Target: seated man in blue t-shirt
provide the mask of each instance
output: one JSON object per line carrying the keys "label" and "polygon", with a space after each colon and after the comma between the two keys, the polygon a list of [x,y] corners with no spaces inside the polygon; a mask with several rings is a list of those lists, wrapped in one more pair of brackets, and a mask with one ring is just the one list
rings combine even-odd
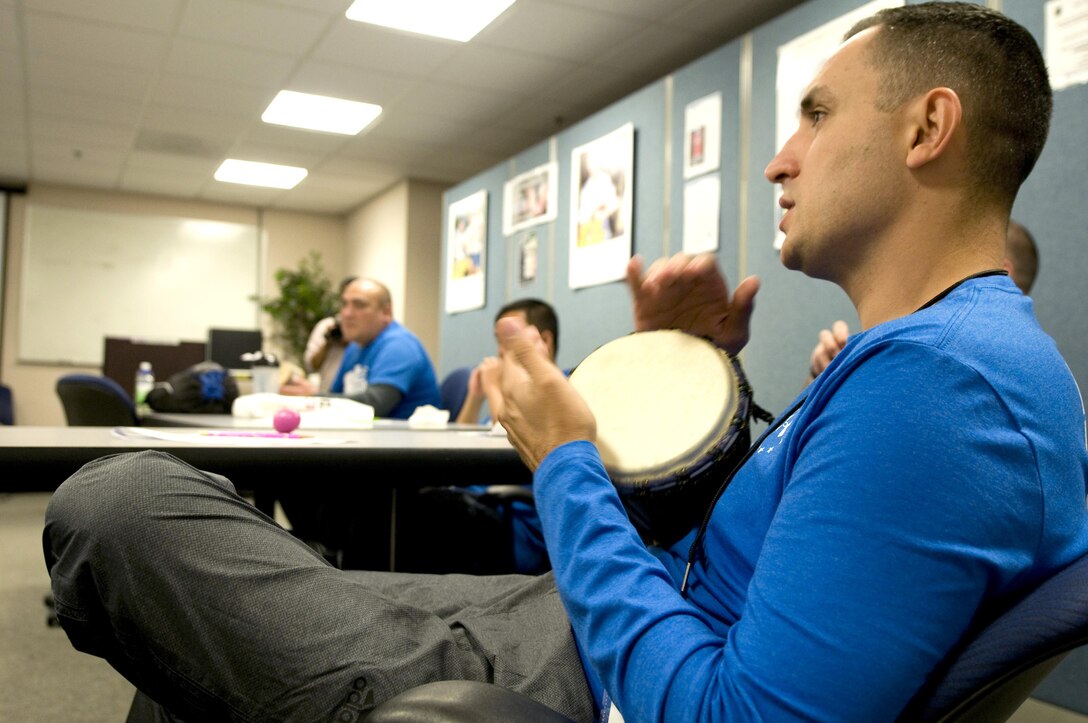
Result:
{"label": "seated man in blue t-shirt", "polygon": [[[406,420],[419,405],[440,406],[440,396],[432,363],[418,337],[393,320],[390,291],[378,281],[360,278],[346,284],[341,294],[340,322],[344,339],[350,341],[328,395],[346,397],[373,407],[376,416]],[[293,532],[338,566],[373,568],[388,565],[374,537],[383,537],[384,512],[380,505],[358,505],[358,490],[327,491],[319,495],[300,486],[290,485],[277,491],[277,499],[291,523]],[[308,396],[319,394],[318,388],[305,380],[293,380],[280,388],[280,394]]]}
{"label": "seated man in blue t-shirt", "polygon": [[[406,420],[419,405],[440,406],[440,395],[433,366],[425,349],[417,337],[393,319],[391,297],[388,288],[373,279],[356,279],[345,286],[341,296],[340,323],[344,339],[350,342],[330,390],[329,395],[344,396],[373,407],[377,416]],[[318,388],[304,379],[293,379],[279,389],[281,394],[303,396],[318,395]]]}

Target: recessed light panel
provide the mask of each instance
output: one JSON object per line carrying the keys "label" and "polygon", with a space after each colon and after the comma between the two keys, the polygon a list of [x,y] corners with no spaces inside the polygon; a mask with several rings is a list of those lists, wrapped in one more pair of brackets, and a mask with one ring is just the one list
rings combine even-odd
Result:
{"label": "recessed light panel", "polygon": [[307,169],[298,167],[233,159],[227,159],[220,166],[213,177],[217,180],[224,182],[287,189],[294,188],[308,173]]}
{"label": "recessed light panel", "polygon": [[349,19],[421,34],[464,42],[468,41],[513,4],[514,0],[474,0],[470,2],[454,2],[450,0],[356,0],[345,13]]}
{"label": "recessed light panel", "polygon": [[284,90],[280,91],[262,115],[262,120],[267,123],[346,135],[355,135],[371,123],[382,111],[382,107],[374,104]]}

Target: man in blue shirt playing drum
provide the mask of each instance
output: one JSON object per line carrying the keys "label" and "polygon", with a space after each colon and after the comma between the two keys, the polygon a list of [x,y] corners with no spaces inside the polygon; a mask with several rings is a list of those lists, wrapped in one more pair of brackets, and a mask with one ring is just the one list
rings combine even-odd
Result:
{"label": "man in blue shirt playing drum", "polygon": [[[667,549],[647,548],[629,522],[594,445],[595,419],[559,369],[538,350],[535,332],[514,320],[501,320],[503,409],[498,418],[534,475],[534,492],[554,573],[535,577],[410,576],[338,571],[239,501],[228,482],[152,452],[94,461],[59,488],[47,515],[46,546],[58,616],[76,647],[104,657],[149,696],[186,719],[354,719],[398,692],[431,680],[478,679],[521,691],[579,721],[616,708],[631,721],[894,720],[981,612],[1021,594],[1088,551],[1084,410],[1076,386],[1054,344],[1039,328],[1028,301],[1001,271],[1009,209],[1047,138],[1051,90],[1039,48],[1024,28],[979,5],[929,3],[887,9],[856,26],[805,92],[800,127],[766,168],[766,177],[783,188],[784,265],[841,285],[856,307],[863,328],[756,445],[712,510],[707,525]],[[731,293],[711,258],[680,256],[629,269],[637,329],[677,328],[708,337],[733,354],[745,346],[758,280],[746,279]]]}

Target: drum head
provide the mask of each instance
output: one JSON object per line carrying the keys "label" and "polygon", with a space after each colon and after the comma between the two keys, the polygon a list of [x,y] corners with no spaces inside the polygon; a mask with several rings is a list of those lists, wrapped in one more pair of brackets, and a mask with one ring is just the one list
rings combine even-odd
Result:
{"label": "drum head", "polygon": [[634,333],[607,343],[590,354],[570,375],[570,382],[586,401],[597,421],[597,445],[604,465],[617,486],[625,482],[636,484],[666,477],[697,461],[709,451],[728,427],[736,411],[738,395],[736,378],[730,357],[707,340],[675,330]]}

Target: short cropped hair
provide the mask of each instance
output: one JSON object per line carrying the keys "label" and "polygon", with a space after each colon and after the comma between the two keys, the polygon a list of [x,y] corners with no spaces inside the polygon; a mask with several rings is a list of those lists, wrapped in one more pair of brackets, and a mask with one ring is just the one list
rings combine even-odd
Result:
{"label": "short cropped hair", "polygon": [[526,298],[507,303],[496,314],[495,321],[514,312],[523,312],[529,325],[536,327],[540,331],[551,331],[553,338],[554,348],[557,354],[559,346],[559,325],[556,313],[552,306],[542,300],[534,298]]}
{"label": "short cropped hair", "polygon": [[1032,170],[1042,150],[1048,134],[1053,102],[1047,70],[1038,44],[1026,29],[998,12],[970,3],[929,2],[885,9],[855,24],[846,35],[847,39],[870,27],[880,27],[873,40],[871,61],[882,75],[878,108],[888,112],[917,95],[936,87],[949,87],[959,96],[964,109],[968,162],[980,197],[1010,207],[1020,186]]}

